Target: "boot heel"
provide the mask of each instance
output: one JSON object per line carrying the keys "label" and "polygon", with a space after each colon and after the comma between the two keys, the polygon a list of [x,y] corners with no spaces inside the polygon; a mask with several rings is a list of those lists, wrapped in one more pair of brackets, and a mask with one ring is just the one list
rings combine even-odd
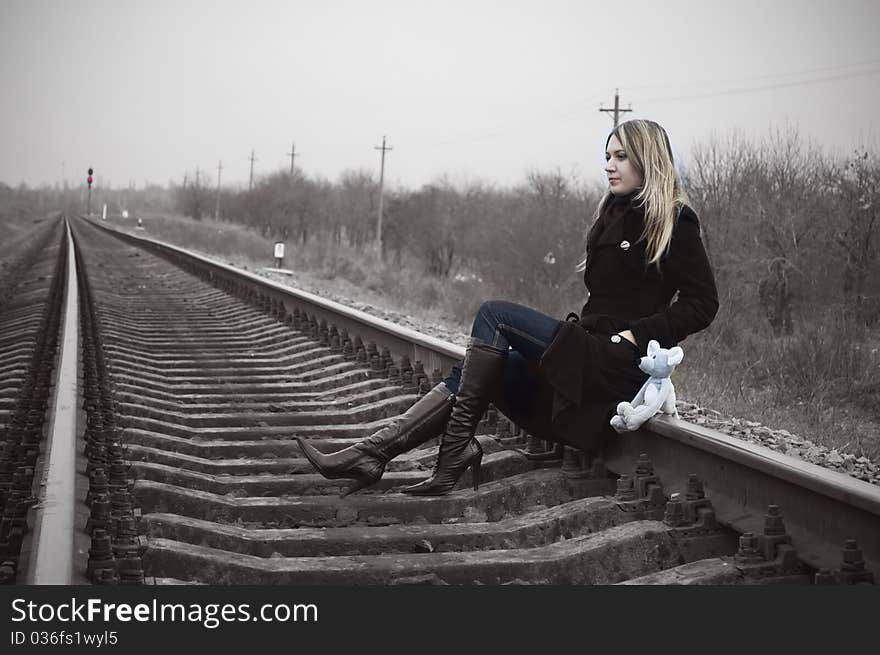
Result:
{"label": "boot heel", "polygon": [[471,465],[472,471],[473,485],[474,491],[477,491],[481,481],[481,461],[483,456],[483,452],[479,452],[473,461]]}
{"label": "boot heel", "polygon": [[357,478],[349,485],[347,489],[340,494],[340,498],[344,498],[349,495],[358,491],[363,488],[372,485],[380,479],[370,476],[362,476],[364,477]]}

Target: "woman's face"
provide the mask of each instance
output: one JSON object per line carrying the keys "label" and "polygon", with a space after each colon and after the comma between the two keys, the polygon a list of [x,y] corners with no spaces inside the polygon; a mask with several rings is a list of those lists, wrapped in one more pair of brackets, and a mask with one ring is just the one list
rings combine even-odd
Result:
{"label": "woman's face", "polygon": [[609,141],[605,155],[606,159],[605,171],[608,177],[611,193],[615,195],[626,195],[640,188],[643,184],[643,176],[634,166],[616,135],[612,135]]}

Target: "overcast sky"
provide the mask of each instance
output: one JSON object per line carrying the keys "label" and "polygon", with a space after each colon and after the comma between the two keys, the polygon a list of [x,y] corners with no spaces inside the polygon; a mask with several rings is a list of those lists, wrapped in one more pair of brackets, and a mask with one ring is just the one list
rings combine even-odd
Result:
{"label": "overcast sky", "polygon": [[100,181],[117,186],[193,179],[197,166],[213,185],[222,159],[224,185],[248,184],[250,150],[255,150],[255,177],[289,167],[291,144],[296,142],[296,164],[307,173],[335,180],[344,170],[365,169],[378,175],[380,141],[387,134],[386,182],[414,189],[445,174],[455,181],[480,180],[500,185],[518,184],[530,169],[561,169],[589,179],[602,173],[604,142],[613,120],[598,108],[612,106],[615,87],[620,89],[622,107],[634,109],[621,118],[651,118],[666,126],[678,156],[686,163],[693,144],[740,130],[749,135],[766,135],[772,127],[791,125],[826,150],[878,149],[880,127],[880,3],[876,0],[594,2],[586,0],[346,1],[323,0],[249,1],[0,0],[0,181],[13,185],[84,181],[88,166],[93,166]]}

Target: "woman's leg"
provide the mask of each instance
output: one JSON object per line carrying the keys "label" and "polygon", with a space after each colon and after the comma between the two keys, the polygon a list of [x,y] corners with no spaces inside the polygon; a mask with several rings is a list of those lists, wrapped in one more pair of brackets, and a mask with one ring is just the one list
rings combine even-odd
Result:
{"label": "woman's leg", "polygon": [[[442,434],[452,411],[453,394],[458,393],[462,375],[463,361],[453,366],[451,375],[420,399],[409,410],[386,427],[357,444],[331,454],[322,454],[304,439],[297,440],[303,453],[321,474],[330,479],[346,478],[355,480],[348,493],[379,481],[389,460]],[[475,320],[472,332],[477,343],[494,344],[498,347],[488,346],[492,352],[506,354],[509,346],[521,354],[514,358],[514,367],[507,376],[514,382],[518,377],[517,362],[524,361],[526,354],[530,361],[537,361],[555,334],[559,321],[523,306],[501,301],[483,303]]]}
{"label": "woman's leg", "polygon": [[478,441],[473,438],[478,423],[493,396],[497,394],[506,366],[511,348],[527,361],[537,362],[555,335],[562,322],[524,306],[502,301],[490,301],[481,305],[472,329],[472,338],[458,376],[452,374],[449,387],[454,386],[458,377],[456,402],[442,438],[436,466],[431,478],[417,485],[404,489],[405,493],[420,495],[440,495],[452,489],[463,472],[473,466],[475,490],[479,483],[479,473],[483,452]]}
{"label": "woman's leg", "polygon": [[[472,325],[471,336],[474,341],[490,346],[498,350],[505,351],[511,348],[520,354],[525,361],[537,364],[559,329],[560,321],[528,307],[510,302],[497,300],[484,302],[480,307]],[[463,362],[459,362],[452,367],[452,373],[443,381],[452,393],[457,393],[461,378]]]}

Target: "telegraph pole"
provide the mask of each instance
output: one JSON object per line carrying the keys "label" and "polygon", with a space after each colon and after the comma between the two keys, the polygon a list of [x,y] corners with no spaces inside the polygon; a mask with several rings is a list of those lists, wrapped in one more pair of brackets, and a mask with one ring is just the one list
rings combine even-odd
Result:
{"label": "telegraph pole", "polygon": [[214,216],[215,220],[219,220],[220,194],[221,182],[222,160],[218,162],[218,177],[216,197],[215,212]]}
{"label": "telegraph pole", "polygon": [[294,166],[294,160],[297,155],[295,151],[295,141],[292,145],[291,152],[287,153],[290,157],[291,162],[290,167],[290,176],[293,177],[295,169]]}
{"label": "telegraph pole", "polygon": [[613,112],[614,129],[616,129],[618,125],[619,114],[634,111],[630,108],[626,109],[621,109],[619,105],[619,89],[615,89],[614,104],[613,109],[609,108],[601,108],[601,103],[599,111],[602,112]]}
{"label": "telegraph pole", "polygon": [[252,148],[252,152],[250,158],[250,174],[249,187],[249,191],[251,191],[253,186],[253,166],[255,159],[254,155],[254,151]]}
{"label": "telegraph pole", "polygon": [[382,257],[382,229],[383,207],[384,166],[385,156],[385,152],[393,149],[390,147],[386,147],[386,137],[383,135],[382,147],[375,146],[374,149],[381,150],[381,163],[380,170],[379,193],[378,212],[377,235],[377,246],[380,258]]}

